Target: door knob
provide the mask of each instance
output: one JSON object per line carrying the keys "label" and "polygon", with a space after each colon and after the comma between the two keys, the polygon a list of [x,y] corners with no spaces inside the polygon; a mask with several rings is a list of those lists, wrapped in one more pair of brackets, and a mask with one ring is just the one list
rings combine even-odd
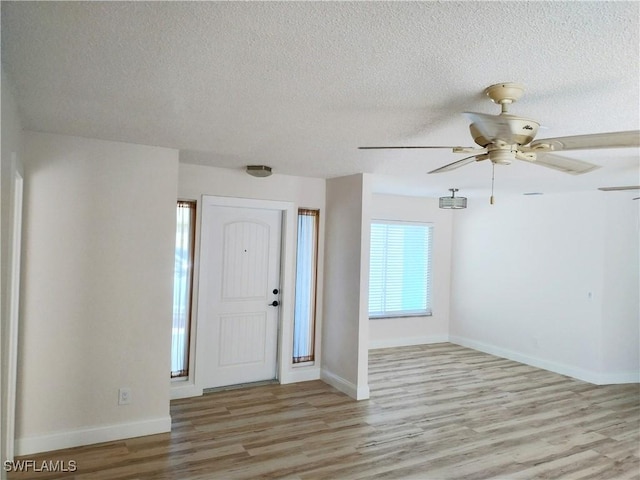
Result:
{"label": "door knob", "polygon": [[274,289],[273,292],[273,294],[278,294],[279,292],[279,290],[278,289]]}
{"label": "door knob", "polygon": [[276,300],[275,300],[270,304],[268,304],[268,306],[272,306],[275,307],[279,305],[279,302]]}

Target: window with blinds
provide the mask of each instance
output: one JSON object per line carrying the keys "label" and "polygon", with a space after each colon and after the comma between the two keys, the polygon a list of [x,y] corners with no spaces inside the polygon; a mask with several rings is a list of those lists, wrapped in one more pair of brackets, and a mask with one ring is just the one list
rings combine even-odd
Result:
{"label": "window with blinds", "polygon": [[173,319],[171,345],[171,378],[184,377],[188,376],[189,370],[189,341],[193,276],[195,241],[195,227],[196,201],[177,201],[176,226],[175,264],[174,275],[173,304]]}
{"label": "window with blinds", "polygon": [[431,259],[433,226],[428,224],[392,222],[388,221],[372,221],[371,228],[369,294],[369,318],[380,318],[406,316],[420,316],[431,315]]}
{"label": "window with blinds", "polygon": [[298,227],[296,273],[295,305],[294,316],[293,363],[297,364],[314,361],[315,327],[316,292],[318,242],[319,218],[319,210],[299,209],[298,214]]}

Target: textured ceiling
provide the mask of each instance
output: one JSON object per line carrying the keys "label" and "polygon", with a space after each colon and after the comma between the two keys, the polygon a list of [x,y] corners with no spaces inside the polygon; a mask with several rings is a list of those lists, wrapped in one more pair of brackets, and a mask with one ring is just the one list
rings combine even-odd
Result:
{"label": "textured ceiling", "polygon": [[[394,144],[473,145],[463,111],[500,112],[481,92],[488,85],[501,82],[521,82],[527,89],[510,112],[535,119],[546,127],[537,137],[545,137],[639,129],[639,34],[640,2],[44,2],[2,2],[2,64],[15,92],[26,129],[177,148],[182,162],[237,168],[250,164],[270,164],[276,173],[329,178],[361,172],[375,173],[376,190],[409,194],[440,195],[455,185],[466,195],[485,194],[491,183],[491,163],[475,163],[451,172],[427,176],[428,171],[462,157],[446,150],[398,151],[362,151],[357,146]],[[509,192],[587,190],[606,185],[638,184],[639,149],[573,152],[571,156],[604,166],[580,177],[521,162],[496,167],[496,189]]]}

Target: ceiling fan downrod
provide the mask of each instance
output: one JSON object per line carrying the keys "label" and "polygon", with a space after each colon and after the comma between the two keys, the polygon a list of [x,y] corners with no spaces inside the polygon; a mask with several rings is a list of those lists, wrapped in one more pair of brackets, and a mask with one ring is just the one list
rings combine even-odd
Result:
{"label": "ceiling fan downrod", "polygon": [[522,84],[511,82],[506,82],[504,83],[495,84],[486,88],[484,92],[493,102],[500,105],[502,114],[507,114],[508,112],[509,105],[520,99],[524,91],[524,87]]}

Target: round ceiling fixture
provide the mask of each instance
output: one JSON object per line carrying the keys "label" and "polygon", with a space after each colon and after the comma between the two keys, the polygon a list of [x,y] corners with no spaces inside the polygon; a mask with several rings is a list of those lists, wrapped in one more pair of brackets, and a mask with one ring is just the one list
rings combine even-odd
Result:
{"label": "round ceiling fixture", "polygon": [[250,165],[246,167],[246,172],[250,175],[261,178],[270,176],[272,173],[272,168],[264,165]]}

